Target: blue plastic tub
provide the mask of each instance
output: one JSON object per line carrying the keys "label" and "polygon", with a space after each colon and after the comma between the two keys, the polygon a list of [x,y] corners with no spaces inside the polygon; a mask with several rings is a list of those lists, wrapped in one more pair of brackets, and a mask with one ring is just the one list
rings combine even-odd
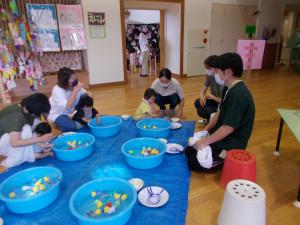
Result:
{"label": "blue plastic tub", "polygon": [[102,116],[100,119],[100,124],[97,123],[97,119],[96,118],[92,120],[88,123],[88,125],[90,128],[93,135],[97,137],[110,137],[115,135],[119,133],[121,129],[122,120],[120,117],[116,116]]}
{"label": "blue plastic tub", "polygon": [[[128,141],[122,145],[122,153],[124,154],[127,164],[131,166],[132,167],[139,169],[150,169],[158,166],[162,163],[166,149],[166,144],[157,139],[151,138],[136,138]],[[157,149],[160,152],[156,155],[145,156],[139,153],[144,149],[142,148],[148,148],[148,147]],[[131,150],[132,154],[129,154]]]}
{"label": "blue plastic tub", "polygon": [[139,131],[140,136],[143,137],[165,138],[167,138],[169,134],[169,130],[171,126],[171,123],[168,121],[164,119],[154,118],[147,118],[137,122],[137,127]]}
{"label": "blue plastic tub", "polygon": [[[93,151],[93,147],[95,140],[95,138],[91,135],[87,133],[70,133],[72,134],[68,134],[62,135],[56,139],[52,142],[54,146],[53,149],[55,155],[59,160],[64,161],[77,161],[85,158],[89,156]],[[70,145],[67,144],[76,141],[76,148],[72,149],[70,149]]]}
{"label": "blue plastic tub", "polygon": [[[137,199],[137,195],[136,191],[132,185],[128,181],[118,178],[104,178],[102,179],[94,180],[87,183],[78,188],[72,195],[70,200],[69,205],[71,212],[78,220],[79,224],[84,225],[125,225],[131,217],[132,211]],[[109,214],[104,213],[103,209],[107,203],[107,197],[100,197],[112,193],[122,193],[127,195],[127,199],[123,201],[120,198],[120,204],[116,209],[115,213]],[[100,215],[90,214],[87,217],[87,212],[95,212],[95,201],[99,198],[104,205],[99,208],[102,212]],[[100,193],[99,196],[92,196],[91,193]]]}
{"label": "blue plastic tub", "polygon": [[[0,199],[5,202],[6,205],[9,210],[15,213],[22,214],[31,213],[39,210],[44,208],[53,202],[57,197],[59,193],[59,189],[62,178],[62,174],[60,170],[54,167],[35,167],[33,168],[27,169],[19,172],[9,177],[1,183],[0,188]],[[42,178],[45,188],[43,191],[39,191],[32,195],[31,189],[26,191],[22,187],[34,187],[34,180],[38,180]],[[50,178],[48,183],[44,182],[44,177]],[[11,198],[10,195],[11,193],[15,193],[15,197]],[[32,184],[32,186],[29,185]]]}

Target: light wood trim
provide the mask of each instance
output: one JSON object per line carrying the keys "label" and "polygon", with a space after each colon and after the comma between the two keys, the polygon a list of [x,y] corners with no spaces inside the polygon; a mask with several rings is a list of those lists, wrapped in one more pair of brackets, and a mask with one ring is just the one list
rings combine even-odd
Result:
{"label": "light wood trim", "polygon": [[[159,2],[176,3],[180,3],[181,16],[180,31],[181,31],[180,38],[180,76],[183,77],[183,58],[184,38],[184,19],[185,13],[184,15],[185,5],[185,0],[138,0],[136,1],[145,2]],[[125,9],[124,5],[124,1],[126,0],[120,0],[120,4],[121,22],[121,26],[123,26],[123,28],[121,28],[122,38],[122,42],[125,41],[125,17],[123,14],[123,18],[124,18],[122,21],[122,13],[124,14]],[[126,60],[126,55],[124,54],[126,51],[126,47],[125,45],[121,48],[123,48],[123,59],[125,56],[125,62]],[[126,65],[124,62],[124,73],[127,78],[127,72],[126,74],[127,67],[126,69]],[[152,10],[156,10],[158,9],[152,8],[150,9]],[[139,8],[137,9],[141,9],[143,8]],[[147,8],[148,10],[151,8]],[[132,9],[134,8],[129,8]]]}
{"label": "light wood trim", "polygon": [[127,74],[127,68],[126,51],[125,34],[125,15],[124,0],[120,0],[120,22],[122,38],[122,49],[123,71],[124,80],[126,83],[128,79]]}
{"label": "light wood trim", "polygon": [[185,10],[185,0],[182,0],[181,3],[181,30],[180,47],[180,76],[183,76],[183,55],[184,39],[184,23],[185,19],[184,21],[185,12],[184,14]]}
{"label": "light wood trim", "polygon": [[165,10],[160,10],[160,44],[159,42],[160,50],[160,66],[159,70],[160,70],[165,67]]}
{"label": "light wood trim", "polygon": [[108,87],[118,85],[123,85],[127,83],[127,81],[117,81],[119,82],[114,82],[99,84],[90,84],[89,86],[91,89],[101,87]]}

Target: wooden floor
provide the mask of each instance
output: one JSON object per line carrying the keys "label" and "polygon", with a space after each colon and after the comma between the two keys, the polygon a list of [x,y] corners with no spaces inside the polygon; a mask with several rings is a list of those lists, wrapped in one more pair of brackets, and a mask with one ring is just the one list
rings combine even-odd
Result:
{"label": "wooden floor", "polygon": [[[265,190],[267,199],[267,225],[300,225],[300,209],[295,208],[292,203],[295,199],[300,181],[300,145],[288,129],[284,127],[282,137],[281,148],[282,154],[278,158],[272,155],[276,142],[277,135],[280,117],[276,111],[277,108],[300,108],[300,75],[284,70],[277,71],[265,71],[246,73],[244,79],[253,94],[256,106],[256,113],[254,129],[248,145],[248,150],[256,155],[257,159],[257,183]],[[220,173],[192,173],[191,180],[189,198],[189,205],[186,223],[188,225],[216,225],[216,219],[222,203],[224,191],[218,184]],[[141,100],[145,89],[151,85],[154,76],[150,77],[142,78],[131,75],[130,76],[128,85],[119,85],[92,89],[95,100],[95,106],[102,114],[133,114]],[[198,96],[200,88],[203,85],[204,77],[194,77],[180,80],[184,89],[186,101],[184,109],[184,117],[188,120],[194,120],[198,119],[193,104],[194,101]],[[197,130],[201,130],[201,126],[197,124]]]}

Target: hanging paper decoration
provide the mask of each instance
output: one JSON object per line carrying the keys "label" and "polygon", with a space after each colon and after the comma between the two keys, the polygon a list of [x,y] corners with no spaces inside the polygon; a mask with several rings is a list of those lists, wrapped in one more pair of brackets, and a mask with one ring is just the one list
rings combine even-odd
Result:
{"label": "hanging paper decoration", "polygon": [[18,14],[17,4],[16,6],[16,1],[14,0],[10,0],[9,5],[11,11],[14,17],[15,15],[16,17],[20,14]]}

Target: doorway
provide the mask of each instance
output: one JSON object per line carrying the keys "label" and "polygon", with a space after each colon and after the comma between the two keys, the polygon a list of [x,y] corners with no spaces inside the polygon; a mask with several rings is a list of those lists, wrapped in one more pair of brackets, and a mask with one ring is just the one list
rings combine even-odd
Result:
{"label": "doorway", "polygon": [[160,18],[160,10],[150,10],[130,9],[126,9],[125,14],[125,18],[126,46],[127,72],[127,76],[137,76],[142,73],[141,64],[142,64],[139,37],[140,32],[145,32],[145,37],[147,40],[149,48],[149,56],[147,66],[148,75],[157,75],[158,71],[160,67],[160,60],[161,50],[160,45],[163,43],[160,43],[160,33],[164,33],[160,28],[161,24],[165,23]]}
{"label": "doorway", "polygon": [[127,72],[126,42],[126,30],[127,26],[125,22],[129,9],[140,10],[159,10],[159,16],[160,20],[159,27],[159,65],[156,69],[158,74],[160,68],[166,67],[170,69],[173,74],[183,76],[183,48],[184,26],[184,0],[157,0],[153,1],[149,0],[120,0],[121,25],[122,37],[123,59],[124,69],[124,73],[125,81],[129,81],[130,76]]}
{"label": "doorway", "polygon": [[293,35],[296,30],[300,28],[300,6],[290,5],[286,5],[284,10],[282,22],[280,39],[280,43],[278,51],[278,65],[281,66],[290,66],[291,60],[291,49],[292,48],[288,47],[288,42],[289,38]]}

